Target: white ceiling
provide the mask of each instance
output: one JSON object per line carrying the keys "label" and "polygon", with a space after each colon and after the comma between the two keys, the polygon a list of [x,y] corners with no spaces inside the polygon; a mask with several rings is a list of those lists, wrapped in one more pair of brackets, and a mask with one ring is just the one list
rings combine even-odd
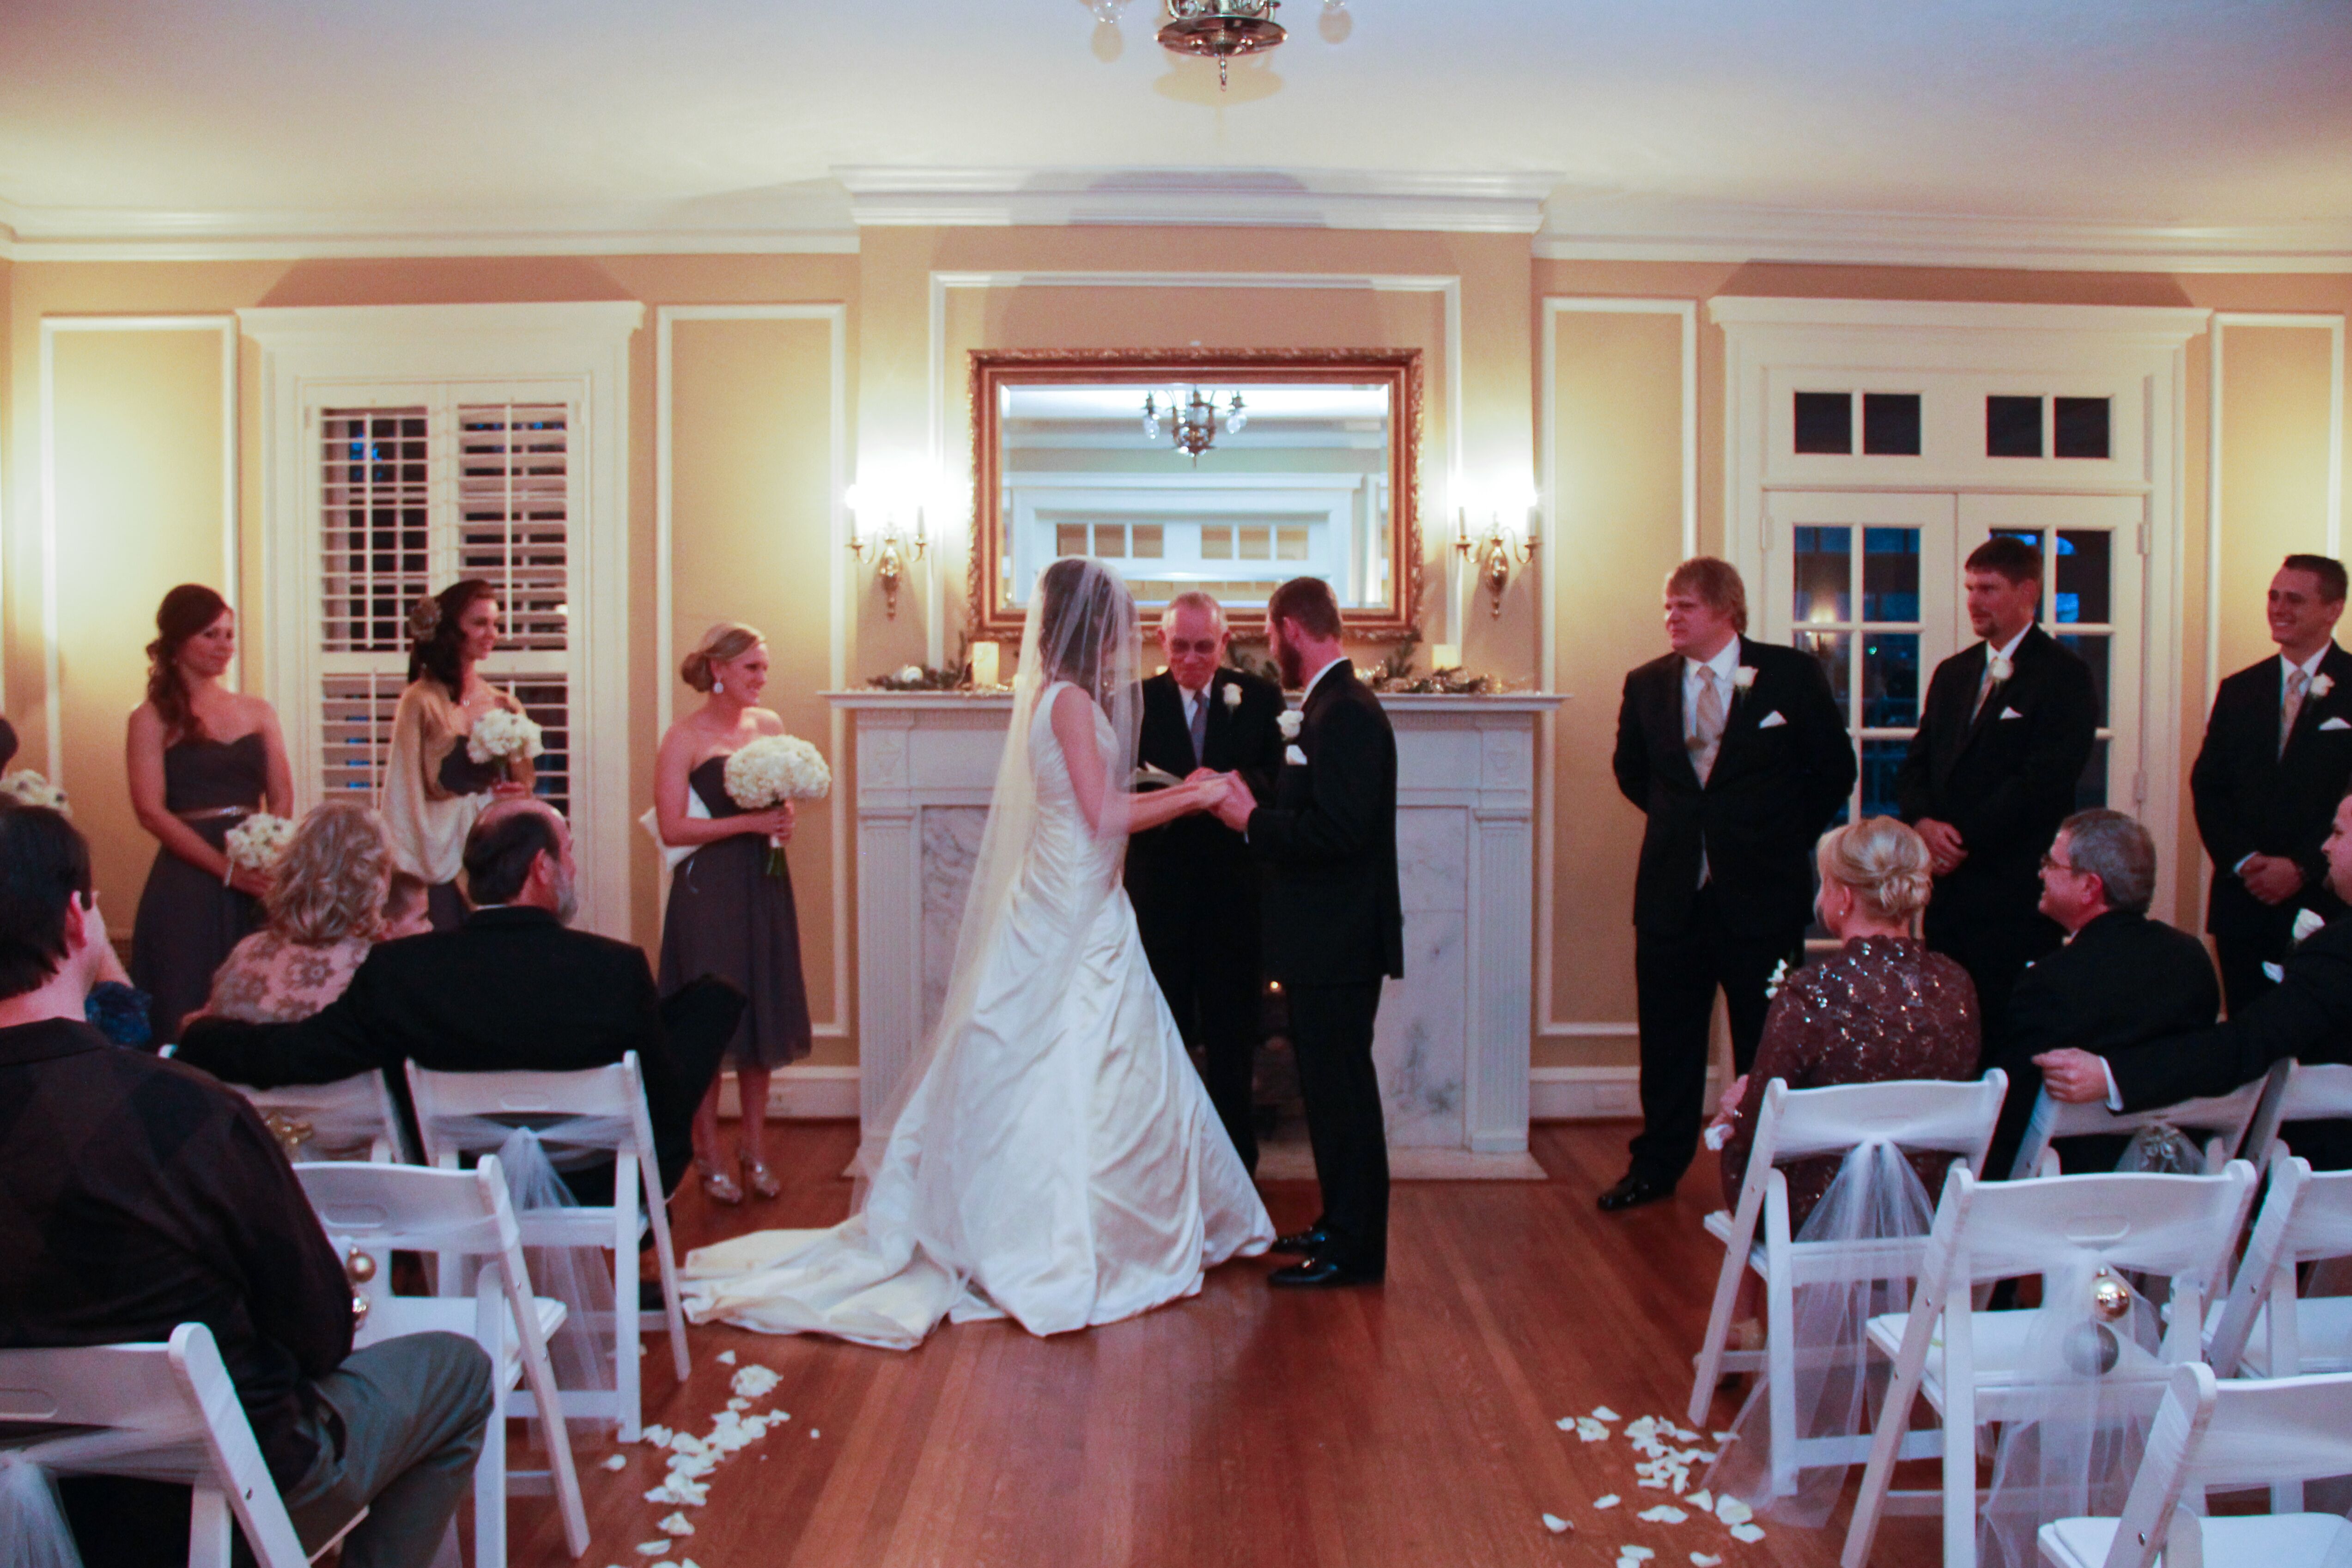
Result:
{"label": "white ceiling", "polygon": [[1077,0],[0,0],[0,220],[22,237],[400,228],[848,227],[850,209],[836,171],[1258,170],[1392,185],[1439,175],[1521,176],[1506,186],[1549,195],[1552,233],[1593,213],[1689,206],[2191,227],[2352,232],[2352,10],[2346,0],[1287,0],[1291,41],[1219,98],[1206,65],[1174,65],[1151,41],[1159,0],[1129,0],[1121,26],[1103,28]]}

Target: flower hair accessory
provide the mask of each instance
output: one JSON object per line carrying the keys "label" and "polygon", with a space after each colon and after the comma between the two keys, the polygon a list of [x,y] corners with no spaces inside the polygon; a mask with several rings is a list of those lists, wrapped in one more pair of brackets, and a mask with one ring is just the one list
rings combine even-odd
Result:
{"label": "flower hair accessory", "polygon": [[2315,676],[2308,684],[2307,690],[2310,695],[2316,698],[2325,697],[2333,688],[2334,682],[2331,677],[2323,672]]}
{"label": "flower hair accessory", "polygon": [[1736,668],[1733,678],[1733,685],[1736,690],[1744,692],[1751,689],[1759,673],[1755,666],[1741,665]]}
{"label": "flower hair accessory", "polygon": [[429,595],[414,601],[407,613],[405,629],[412,641],[425,641],[433,637],[438,629],[441,617],[441,606],[436,597]]}
{"label": "flower hair accessory", "polygon": [[2009,657],[1997,651],[1993,651],[1989,654],[1988,669],[1991,679],[1997,683],[2006,682],[2012,679],[2014,671],[2012,663]]}
{"label": "flower hair accessory", "polygon": [[1775,998],[1785,984],[1790,972],[1788,961],[1784,958],[1776,963],[1775,967],[1768,978],[1765,987],[1765,994],[1768,1000]]}
{"label": "flower hair accessory", "polygon": [[1228,710],[1237,708],[1243,700],[1243,693],[1239,685],[1229,683],[1223,690],[1222,701]]}

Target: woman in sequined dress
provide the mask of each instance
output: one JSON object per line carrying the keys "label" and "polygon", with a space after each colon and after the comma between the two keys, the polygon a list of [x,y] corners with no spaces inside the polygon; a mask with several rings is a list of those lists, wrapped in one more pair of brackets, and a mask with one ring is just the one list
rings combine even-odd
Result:
{"label": "woman in sequined dress", "polygon": [[[1822,923],[1843,945],[1788,976],[1774,997],[1751,1070],[1727,1089],[1718,1120],[1730,1127],[1720,1158],[1726,1202],[1737,1206],[1766,1088],[1777,1077],[1794,1089],[1906,1079],[1969,1079],[1979,1071],[1980,1019],[1973,985],[1958,963],[1928,950],[1914,931],[1933,888],[1927,845],[1913,829],[1890,817],[1870,817],[1824,835],[1817,850],[1821,886],[1816,905]],[[1787,1163],[1790,1229],[1799,1230],[1840,1170],[1838,1155]],[[1930,1195],[1940,1191],[1948,1154],[1916,1154],[1910,1161]]]}

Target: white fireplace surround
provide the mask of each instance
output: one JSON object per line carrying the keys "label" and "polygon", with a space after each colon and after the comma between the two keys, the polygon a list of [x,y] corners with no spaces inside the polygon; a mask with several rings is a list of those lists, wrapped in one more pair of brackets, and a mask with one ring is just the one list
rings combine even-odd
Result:
{"label": "white fireplace surround", "polygon": [[[1398,1176],[1541,1176],[1528,1150],[1530,1050],[1537,741],[1542,716],[1562,699],[1545,693],[1488,697],[1391,696],[1382,700],[1397,734],[1400,770],[1398,833],[1407,974],[1385,987],[1374,1046]],[[964,896],[1012,706],[1010,696],[856,691],[827,694],[855,731],[860,1116],[872,1128],[940,1006]]]}

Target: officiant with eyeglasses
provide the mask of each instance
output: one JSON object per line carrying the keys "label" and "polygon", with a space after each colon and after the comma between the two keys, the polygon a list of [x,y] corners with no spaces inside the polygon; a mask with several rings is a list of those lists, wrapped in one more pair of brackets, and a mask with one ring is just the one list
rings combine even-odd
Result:
{"label": "officiant with eyeglasses", "polygon": [[[1253,1070],[1261,1034],[1258,872],[1240,835],[1208,813],[1196,813],[1130,837],[1124,878],[1150,964],[1188,1047],[1202,1063],[1205,1088],[1245,1168],[1256,1169]],[[1159,635],[1166,668],[1145,680],[1137,750],[1147,784],[1159,774],[1180,781],[1202,769],[1241,774],[1261,804],[1268,800],[1284,744],[1278,724],[1285,700],[1274,683],[1223,665],[1229,636],[1222,605],[1206,592],[1177,595],[1163,616]]]}

